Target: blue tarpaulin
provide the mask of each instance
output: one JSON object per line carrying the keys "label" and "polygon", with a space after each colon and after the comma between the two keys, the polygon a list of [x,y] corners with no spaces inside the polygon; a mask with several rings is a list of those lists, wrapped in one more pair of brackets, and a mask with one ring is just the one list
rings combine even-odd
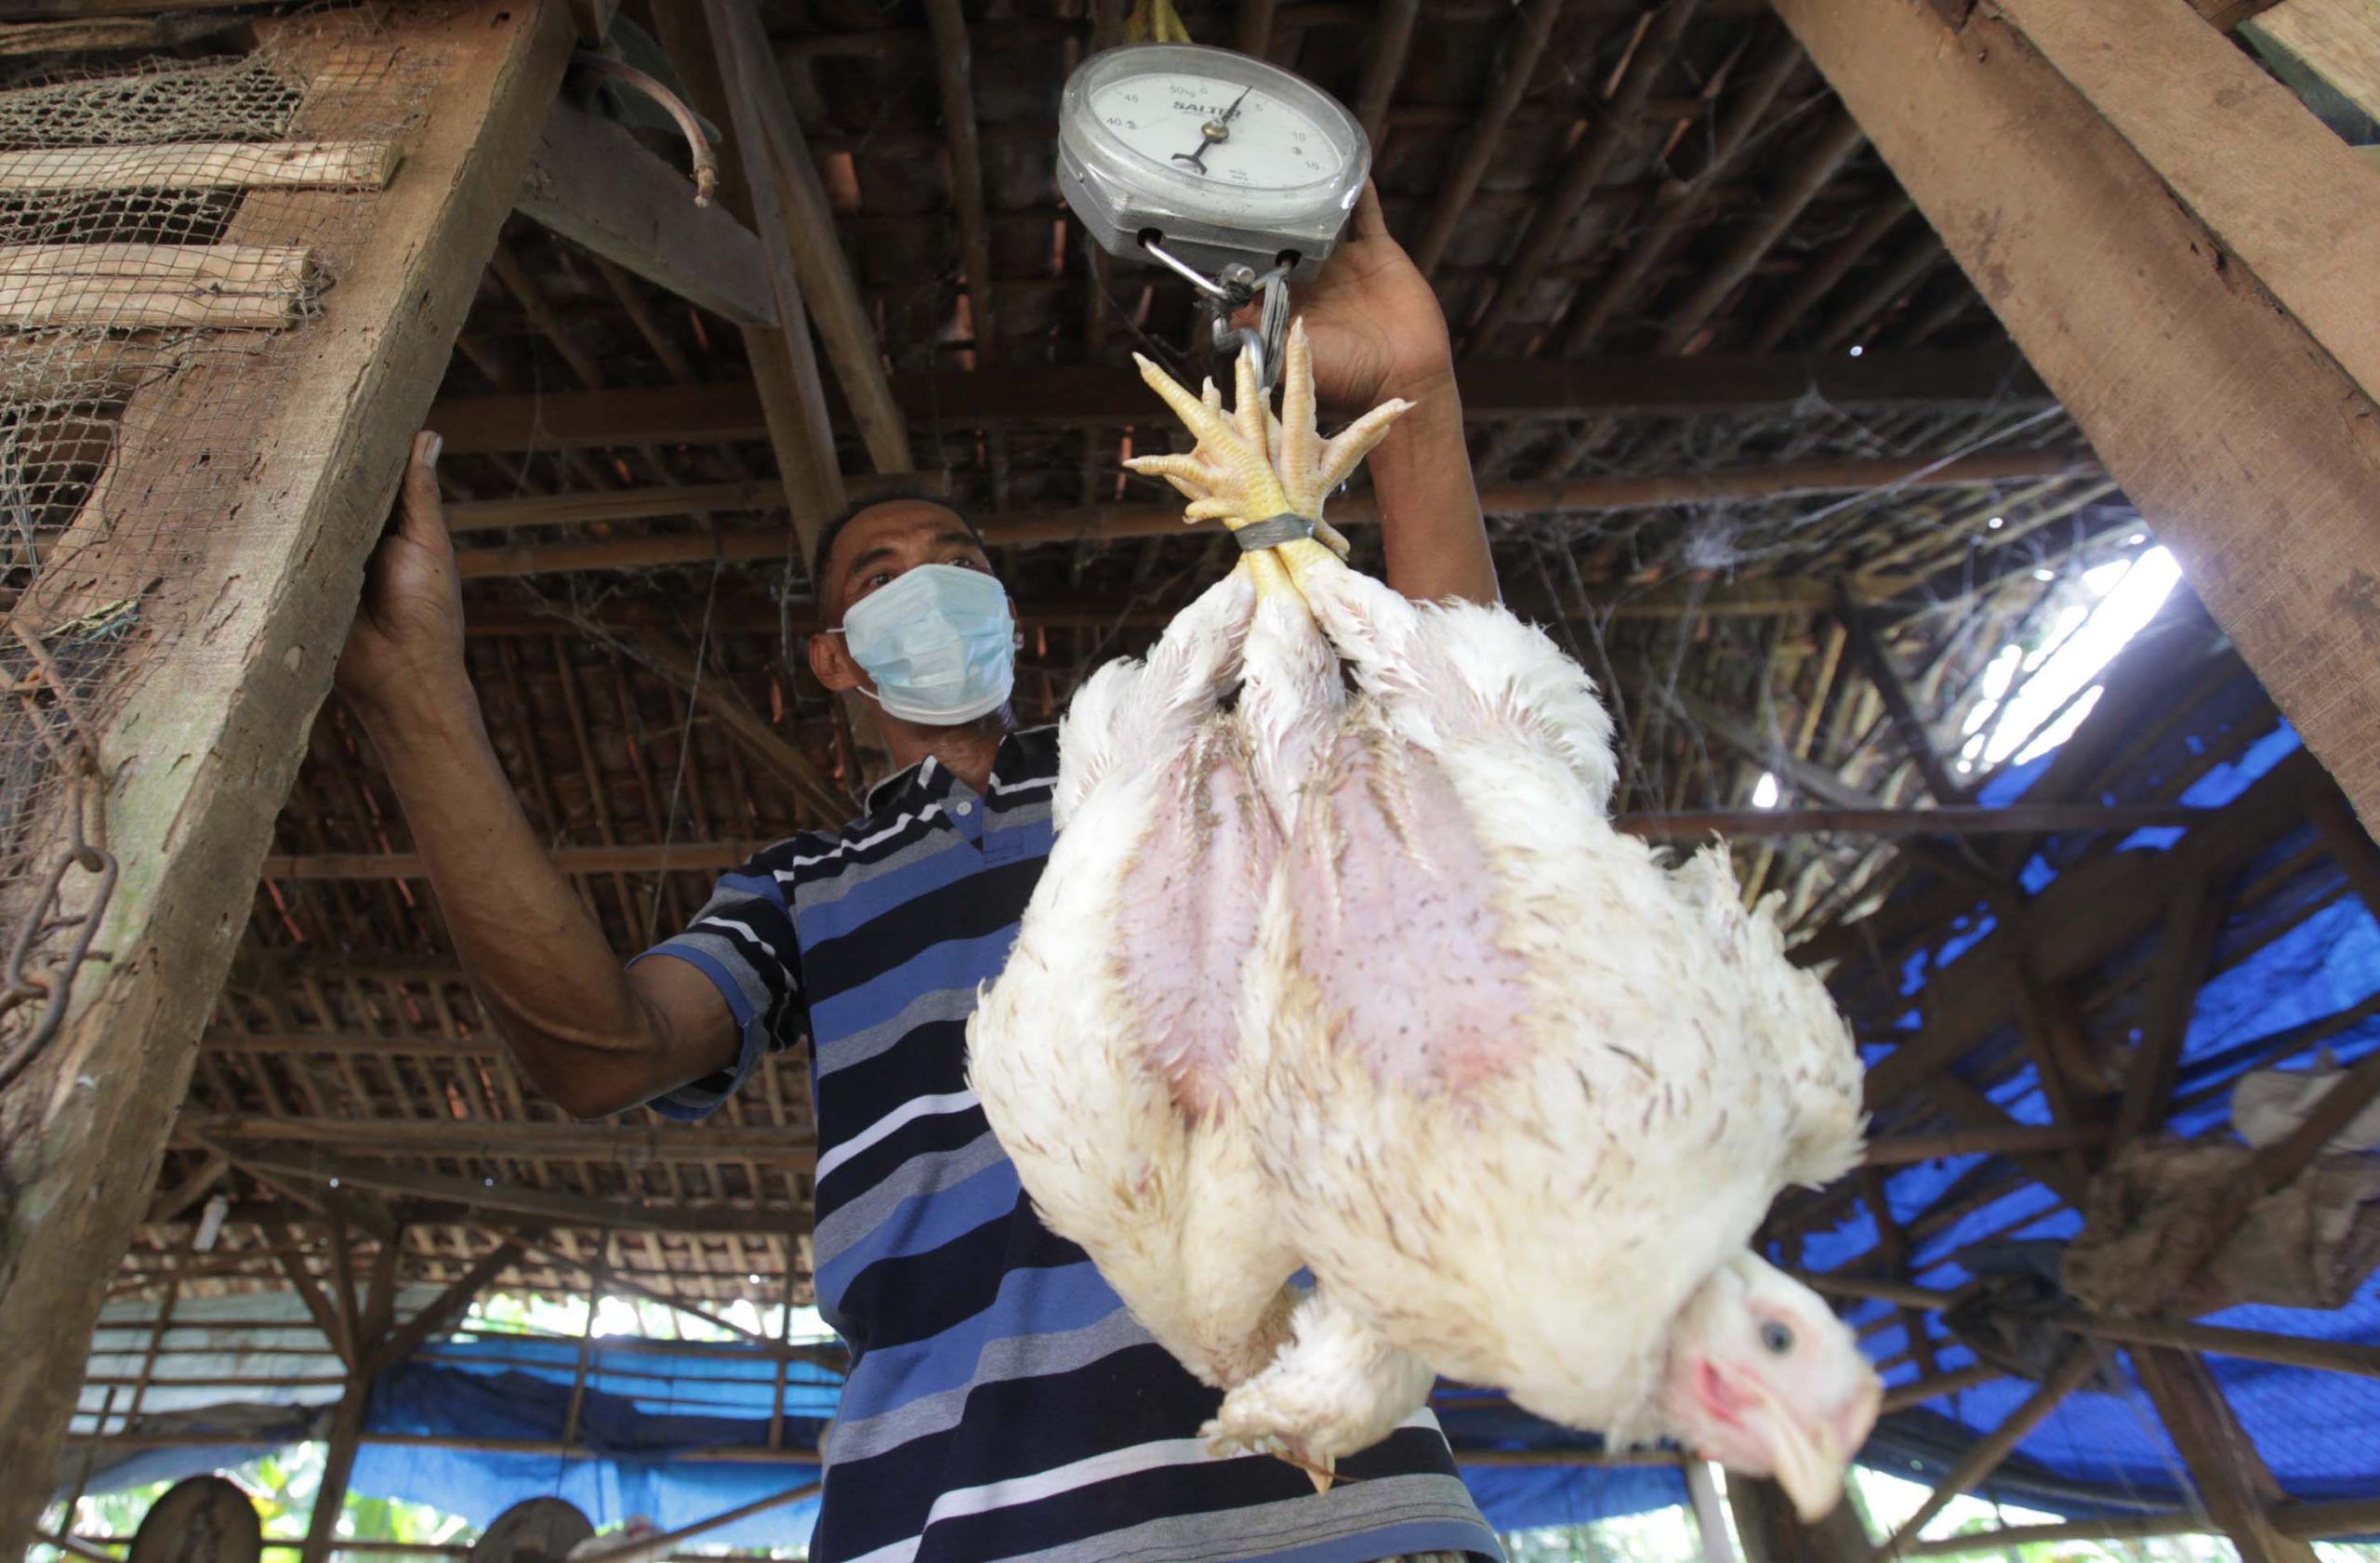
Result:
{"label": "blue tarpaulin", "polygon": [[[2313,837],[2310,825],[2286,834],[2249,866],[2240,883],[2283,872],[2254,907],[2234,910],[2218,934],[2212,967],[2186,1030],[2171,1133],[2195,1136],[2226,1132],[2231,1087],[2246,1068],[2270,1066],[2276,1055],[2301,1066],[2285,1046],[2289,1034],[2380,994],[2380,924],[2326,858],[2289,868]],[[2190,1480],[2154,1409],[2134,1381],[2124,1379],[2072,1395],[2016,1445],[2016,1459],[1984,1490],[2005,1500],[2069,1512],[2188,1507]],[[2212,1355],[2204,1359],[2244,1430],[2290,1497],[2314,1502],[2368,1497],[2380,1466],[2380,1381]],[[1871,1464],[1922,1480],[1937,1475],[1966,1440],[2003,1423],[2034,1385],[2009,1378],[1930,1402],[1890,1424],[1869,1450]],[[2042,1187],[2029,1183],[1921,1241],[1912,1261],[1913,1279],[1930,1288],[1953,1289],[1969,1278],[1954,1255],[1987,1238],[2071,1238],[2082,1218]],[[2180,794],[2181,802],[2214,810],[2233,801],[2300,747],[2294,733],[2265,714],[2258,733],[2181,733],[2103,802],[2138,801],[2155,783],[2158,768],[2178,765],[2224,738],[2250,740]],[[2207,1316],[2200,1322],[2332,1341],[2380,1342],[2380,1279],[2373,1280],[2343,1310],[2242,1306]],[[1990,932],[1990,916],[1979,906],[1936,946],[1903,964],[1895,1004],[1919,1005],[1925,986]],[[1962,1157],[1896,1170],[1885,1185],[1894,1214],[1904,1221],[1927,1208],[1982,1159]],[[1801,1261],[1810,1270],[1832,1269],[1875,1248],[1879,1232],[1866,1211],[1857,1207],[1834,1225],[1805,1238]],[[2050,1121],[2037,1069],[2027,1061],[1990,1095],[2019,1122]],[[2380,1016],[2330,1034],[2323,1044],[2348,1064],[2380,1045]],[[2055,844],[2025,870],[2025,889],[2037,894],[2088,843]],[[2018,799],[2047,765],[2046,758],[1996,778],[1977,801],[1994,805]],[[1947,1371],[1976,1360],[1927,1315],[1939,1367]],[[2135,831],[2118,851],[2144,854],[2169,850],[2183,830]],[[1871,1355],[1887,1361],[1909,1344],[1899,1324],[1868,1338]],[[1862,1027],[1871,1065],[1892,1050],[1884,1027]],[[1892,1305],[1872,1302],[1848,1315],[1858,1324],[1898,1317]],[[1887,1383],[1908,1384],[1920,1371],[1907,1362],[1886,1371]]]}

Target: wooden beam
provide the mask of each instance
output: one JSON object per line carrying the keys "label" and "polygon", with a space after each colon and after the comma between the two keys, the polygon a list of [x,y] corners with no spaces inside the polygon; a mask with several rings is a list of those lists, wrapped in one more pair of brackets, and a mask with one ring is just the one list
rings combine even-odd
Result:
{"label": "wooden beam", "polygon": [[1474,323],[1462,337],[1467,348],[1491,348],[1501,331],[1514,320],[1551,260],[1568,237],[1581,206],[1606,176],[1620,151],[1640,134],[1639,118],[1658,79],[1666,71],[1701,0],[1665,0],[1634,48],[1618,93],[1600,111],[1571,155],[1559,184],[1543,198],[1505,271],[1489,292]]}
{"label": "wooden beam", "polygon": [[760,239],[721,205],[695,206],[691,179],[656,156],[624,126],[558,100],[547,120],[517,199],[517,209],[549,231],[742,327],[774,325],[775,307]]}
{"label": "wooden beam", "polygon": [[[2028,476],[2070,471],[2086,459],[2071,453],[2053,451],[1969,457],[1948,462],[1899,458],[1785,464],[1727,470],[1489,484],[1479,490],[1483,511],[1491,517],[1606,512],[1729,500],[1786,498],[1815,494],[1979,486]],[[662,534],[461,550],[456,563],[465,579],[781,559],[805,541],[773,531]],[[1175,536],[1190,529],[1177,505],[1151,504],[1000,514],[978,518],[987,542],[1001,547]],[[1332,503],[1329,517],[1342,527],[1375,524],[1378,508],[1370,494],[1354,494]],[[1856,807],[1874,807],[1874,801],[1863,794],[1830,800]],[[546,513],[570,513],[559,502]],[[1724,600],[1726,589],[1713,589],[1712,601]]]}
{"label": "wooden beam", "polygon": [[[750,46],[738,22],[738,0],[666,0],[654,10],[670,51],[685,68],[690,48],[703,59],[688,78],[698,108],[731,124],[736,156],[721,161],[739,216],[747,213],[760,243],[772,301],[772,325],[745,333],[762,423],[789,496],[795,526],[806,550],[844,504],[839,463],[811,335],[810,278],[803,276],[787,202],[787,181],[763,128],[760,103],[782,95],[781,82],[761,79],[749,62]],[[707,34],[716,51],[714,74],[712,51],[694,48],[693,39]],[[682,46],[673,31],[690,34]]]}
{"label": "wooden beam", "polygon": [[836,235],[831,207],[792,110],[752,0],[700,0],[741,143],[750,151],[756,225],[765,245],[786,244],[811,313],[873,464],[879,471],[906,471],[915,467],[905,425],[892,399],[874,328]]}
{"label": "wooden beam", "polygon": [[[1466,421],[1494,425],[1517,419],[1572,420],[1600,416],[1685,417],[1786,415],[1813,396],[1846,412],[2036,410],[2052,404],[2030,371],[2003,352],[1748,357],[1703,356],[1686,360],[1614,358],[1464,362],[1456,370]],[[700,386],[461,397],[440,403],[436,417],[451,455],[759,439],[767,433],[759,395],[747,382]],[[901,414],[919,428],[1097,427],[1152,420],[1163,412],[1135,374],[1101,365],[1019,366],[990,376],[959,371],[898,377],[890,383]],[[829,407],[840,427],[851,427],[849,411],[829,390]]]}
{"label": "wooden beam", "polygon": [[807,1131],[771,1125],[592,1123],[450,1119],[353,1119],[185,1112],[175,1133],[185,1143],[203,1146],[311,1145],[364,1149],[386,1154],[503,1159],[584,1158],[629,1163],[664,1159],[730,1158],[799,1170],[815,1163],[815,1147]]}
{"label": "wooden beam", "polygon": [[2151,930],[2192,878],[2237,870],[2274,837],[2301,819],[2306,805],[2328,785],[2318,765],[2302,751],[2282,762],[2164,853],[2110,855],[2060,878],[2028,903],[2023,917],[2008,920],[1939,975],[1930,987],[1934,1000],[1924,1030],[1899,1039],[1894,1051],[1869,1068],[1864,1087],[1871,1106],[1887,1103],[1948,1065],[1991,1030],[2014,1018],[2025,981],[2059,982],[2091,972]]}
{"label": "wooden beam", "polygon": [[2009,1376],[2002,1370],[1985,1363],[1977,1363],[1916,1380],[1887,1389],[1881,1404],[1880,1415],[1885,1416],[1936,1398],[1954,1395]]}
{"label": "wooden beam", "polygon": [[403,1325],[389,1331],[373,1349],[368,1371],[375,1377],[403,1362],[432,1335],[447,1328],[465,1312],[483,1289],[521,1258],[524,1248],[519,1238],[509,1238],[480,1258],[459,1278],[441,1291]]}
{"label": "wooden beam", "polygon": [[1825,1517],[1810,1525],[1801,1521],[1791,1501],[1774,1478],[1730,1474],[1726,1497],[1748,1563],[1865,1563],[1872,1545],[1857,1504],[1847,1500],[1837,1503]]}
{"label": "wooden beam", "polygon": [[1879,1560],[1899,1556],[1925,1526],[1955,1498],[1985,1481],[2013,1452],[2017,1443],[2099,1369],[2096,1353],[2086,1345],[2071,1345],[2027,1399],[2015,1409],[2000,1425],[1975,1439],[1950,1470],[1908,1519],[1874,1552]]}
{"label": "wooden beam", "polygon": [[2280,1533],[2268,1517],[2268,1508],[2283,1495],[2246,1431],[2240,1426],[2202,1361],[2188,1353],[2162,1347],[2135,1347],[2129,1352],[2136,1373],[2180,1454],[2207,1513],[2238,1550],[2242,1563],[2315,1563],[2316,1554],[2309,1543]]}
{"label": "wooden beam", "polygon": [[[39,627],[93,590],[105,601],[140,595],[160,572],[240,586],[214,599],[185,639],[134,649],[163,665],[134,686],[99,735],[111,850],[129,867],[102,927],[112,963],[84,987],[62,1032],[4,1103],[9,1265],[0,1277],[0,1339],[80,1339],[142,1210],[160,1151],[184,1097],[200,1032],[248,916],[253,882],[356,603],[364,563],[383,530],[412,430],[419,427],[573,45],[566,7],[554,0],[457,0],[443,7],[323,12],[300,24],[371,53],[366,78],[319,92],[288,127],[293,138],[321,135],[320,115],[413,126],[400,175],[384,192],[261,192],[248,195],[222,238],[236,245],[304,231],[337,283],[294,347],[245,369],[196,365],[137,395],[113,467],[16,613]],[[69,1354],[21,1352],[0,1358],[0,1469],[47,1469],[81,1367]],[[41,1499],[40,1484],[0,1483],[0,1553],[24,1545]],[[107,1080],[101,1092],[61,1088],[59,1068]],[[159,494],[194,509],[160,514]]]}
{"label": "wooden beam", "polygon": [[932,55],[940,99],[948,168],[957,219],[976,368],[988,371],[998,364],[998,338],[982,167],[972,81],[972,52],[961,0],[926,0],[926,13],[933,43]]}
{"label": "wooden beam", "polygon": [[2123,1068],[2111,1144],[2117,1146],[2153,1133],[2168,1118],[2188,1027],[2224,917],[2226,900],[2207,880],[2190,881],[2168,907],[2149,967],[2146,991],[2137,1025],[2138,1040]]}
{"label": "wooden beam", "polygon": [[[2132,1517],[2123,1516],[2024,1526],[2012,1526],[1912,1543],[1902,1555],[1911,1557],[1951,1556],[1986,1552],[2019,1556],[2020,1549],[2039,1545],[2063,1549],[2069,1543],[2136,1541],[2160,1537],[2217,1534],[2208,1515],[2179,1513]],[[2265,1517],[2280,1535],[2302,1540],[2357,1537],[2380,1528],[2380,1498],[2324,1503],[2287,1503],[2270,1505]]]}
{"label": "wooden beam", "polygon": [[1725,256],[1710,269],[1675,310],[1667,311],[1659,346],[1664,354],[1691,351],[1706,325],[1846,162],[1865,144],[1856,118],[1840,112],[1811,142],[1755,219],[1744,228]]}
{"label": "wooden beam", "polygon": [[2370,117],[2380,121],[2380,18],[2361,0],[2280,0],[2245,23],[2250,36],[2274,45],[2299,61]]}
{"label": "wooden beam", "polygon": [[292,1290],[337,1357],[350,1367],[356,1360],[356,1351],[343,1314],[333,1306],[302,1258],[303,1252],[293,1227],[284,1222],[277,1227],[278,1241],[273,1244],[273,1257],[290,1284]]}
{"label": "wooden beam", "polygon": [[1486,173],[1494,160],[1510,120],[1532,84],[1537,67],[1564,7],[1564,0],[1530,0],[1527,8],[1510,26],[1505,52],[1491,74],[1493,86],[1472,127],[1461,158],[1451,174],[1440,182],[1424,232],[1411,251],[1412,260],[1426,279],[1435,272]]}
{"label": "wooden beam", "polygon": [[2003,1127],[1953,1130],[1876,1138],[1868,1144],[1862,1164],[1873,1167],[1903,1166],[1927,1160],[1978,1155],[2000,1155],[2013,1158],[2036,1153],[2061,1150],[2105,1141],[2108,1130],[2099,1124],[2072,1126],[2010,1124]]}
{"label": "wooden beam", "polygon": [[1387,113],[1408,54],[1421,0],[1380,0],[1369,21],[1370,43],[1359,80],[1354,112],[1373,146],[1384,152],[1387,133]]}
{"label": "wooden beam", "polygon": [[[1998,0],[2001,12],[2165,184],[2234,264],[2244,263],[2276,305],[2370,398],[2380,396],[2380,326],[2369,307],[2369,280],[2380,272],[2380,186],[2350,147],[2247,53],[2192,18],[2184,0],[2107,0],[2082,7],[2057,0]],[[2374,33],[2368,7],[2361,29],[2367,43]]]}
{"label": "wooden beam", "polygon": [[[457,534],[670,517],[729,514],[768,514],[785,511],[790,503],[782,481],[772,480],[575,492],[451,503],[443,508],[449,531]],[[846,495],[852,500],[920,493],[946,497],[951,488],[947,472],[861,474],[846,480]]]}
{"label": "wooden beam", "polygon": [[[2070,1310],[2055,1316],[2051,1322],[2092,1339],[2114,1344],[2161,1345],[2320,1371],[2380,1378],[2380,1346],[2336,1342],[2310,1337],[2149,1318],[2132,1318]],[[1943,1311],[1968,1294],[1965,1291],[1943,1291],[1895,1280],[1836,1272],[1798,1272],[1798,1278],[1822,1294],[1889,1302],[1900,1306]]]}
{"label": "wooden beam", "polygon": [[[2380,345],[2366,301],[2380,188],[2335,137],[2176,0],[2074,7],[2032,0],[1976,11],[1952,40],[1930,13],[1890,0],[1778,0],[1778,7],[2031,362],[2049,382],[2282,709],[2370,824],[2380,815],[2380,660],[2370,655],[2380,578],[2380,530],[2369,525],[2369,496],[2380,490],[2380,410],[2371,394]],[[1975,126],[2002,126],[1988,158],[1974,155]],[[2287,481],[2276,481],[2268,456],[2285,451]]]}
{"label": "wooden beam", "polygon": [[554,1190],[523,1187],[499,1181],[491,1187],[480,1180],[313,1150],[296,1152],[271,1146],[231,1145],[225,1146],[239,1166],[316,1185],[336,1177],[341,1185],[428,1200],[472,1216],[489,1212],[525,1216],[562,1226],[760,1237],[789,1235],[803,1217],[800,1212],[726,1204],[678,1204],[608,1199]]}
{"label": "wooden beam", "polygon": [[170,1224],[179,1218],[206,1196],[230,1171],[230,1162],[218,1153],[209,1152],[196,1170],[172,1189],[161,1189],[154,1195],[142,1217],[142,1225],[156,1225]]}
{"label": "wooden beam", "polygon": [[2273,1332],[2146,1318],[2128,1318],[2093,1315],[2060,1319],[2091,1338],[2130,1345],[2157,1345],[2313,1370],[2380,1378],[2380,1345],[2320,1340]]}
{"label": "wooden beam", "polygon": [[1847,581],[1838,615],[1847,633],[1849,649],[1883,701],[1889,722],[1926,784],[1927,792],[1938,805],[1964,802],[1968,793],[1951,774],[1880,637],[1872,615],[1851,598]]}

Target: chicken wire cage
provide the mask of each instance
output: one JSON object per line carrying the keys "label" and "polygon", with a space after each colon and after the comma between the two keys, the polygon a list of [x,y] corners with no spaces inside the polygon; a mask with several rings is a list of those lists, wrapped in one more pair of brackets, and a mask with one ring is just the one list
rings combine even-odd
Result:
{"label": "chicken wire cage", "polygon": [[61,1021],[75,977],[106,957],[91,944],[117,870],[107,852],[103,801],[110,777],[140,759],[137,738],[112,749],[100,737],[145,677],[188,671],[209,658],[208,613],[238,587],[214,561],[237,515],[231,496],[271,436],[282,371],[299,355],[342,267],[368,235],[373,195],[392,178],[404,131],[426,99],[437,62],[380,44],[377,12],[329,7],[184,38],[178,48],[138,48],[0,60],[0,1085],[26,1070]]}

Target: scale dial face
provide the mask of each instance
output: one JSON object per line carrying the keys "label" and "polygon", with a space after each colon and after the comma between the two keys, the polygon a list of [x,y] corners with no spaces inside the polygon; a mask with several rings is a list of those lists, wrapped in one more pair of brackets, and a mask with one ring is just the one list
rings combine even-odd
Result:
{"label": "scale dial face", "polygon": [[1326,252],[1351,211],[1369,171],[1369,145],[1355,118],[1332,98],[1289,72],[1232,51],[1183,45],[1144,45],[1110,49],[1087,60],[1066,84],[1060,113],[1061,180],[1088,227],[1118,254],[1133,233],[1157,227],[1171,244],[1188,232],[1269,257],[1268,245],[1315,258]]}
{"label": "scale dial face", "polygon": [[1141,157],[1198,179],[1259,190],[1296,189],[1326,179],[1344,162],[1342,148],[1313,116],[1276,94],[1219,76],[1184,71],[1123,77],[1090,95],[1090,106],[1099,124]]}

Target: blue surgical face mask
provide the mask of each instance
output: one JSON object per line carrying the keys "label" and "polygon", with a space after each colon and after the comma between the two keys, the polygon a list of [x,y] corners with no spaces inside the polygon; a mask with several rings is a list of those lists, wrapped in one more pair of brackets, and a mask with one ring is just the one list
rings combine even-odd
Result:
{"label": "blue surgical face mask", "polygon": [[853,657],[876,683],[875,695],[887,714],[927,724],[955,725],[992,712],[1007,700],[1012,688],[1016,631],[1003,587],[987,573],[957,565],[932,563],[915,566],[847,609],[840,632]]}

